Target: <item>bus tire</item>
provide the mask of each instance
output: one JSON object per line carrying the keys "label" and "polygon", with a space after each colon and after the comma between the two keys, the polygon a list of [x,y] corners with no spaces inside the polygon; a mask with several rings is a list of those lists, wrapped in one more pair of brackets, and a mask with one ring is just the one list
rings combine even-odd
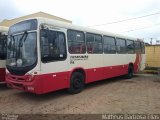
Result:
{"label": "bus tire", "polygon": [[126,76],[127,79],[131,79],[133,76],[133,66],[131,65],[129,65],[128,70],[128,72]]}
{"label": "bus tire", "polygon": [[84,75],[82,73],[78,72],[74,72],[71,77],[70,82],[70,89],[69,87],[68,91],[70,94],[74,94],[78,93],[82,91],[84,87]]}

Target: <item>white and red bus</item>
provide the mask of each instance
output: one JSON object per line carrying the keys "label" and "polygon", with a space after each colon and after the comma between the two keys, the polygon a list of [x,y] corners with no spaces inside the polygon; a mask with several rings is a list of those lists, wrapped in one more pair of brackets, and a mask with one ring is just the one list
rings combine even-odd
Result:
{"label": "white and red bus", "polygon": [[7,39],[8,27],[0,26],[0,82],[4,82],[5,80],[5,75],[6,71],[5,73],[6,69],[5,71],[6,61],[6,47],[7,49],[6,45],[7,46],[6,42],[7,44]]}
{"label": "white and red bus", "polygon": [[124,75],[128,78],[132,77],[133,73],[137,73],[139,71],[144,69],[145,55],[144,46],[144,42],[138,40],[133,38],[86,28],[76,26],[71,24],[53,20],[44,18],[36,18],[32,19],[29,19],[15,24],[9,28],[9,31],[7,47],[7,71],[6,80],[8,85],[13,88],[21,90],[38,94],[42,94],[61,89],[67,88],[70,93],[76,93],[80,92],[83,88],[85,84],[100,80],[102,80],[113,77]]}

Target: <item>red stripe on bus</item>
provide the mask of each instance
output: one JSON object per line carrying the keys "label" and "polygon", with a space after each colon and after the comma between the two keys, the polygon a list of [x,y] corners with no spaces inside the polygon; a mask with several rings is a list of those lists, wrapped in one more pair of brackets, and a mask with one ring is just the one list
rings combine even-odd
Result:
{"label": "red stripe on bus", "polygon": [[[32,92],[38,94],[42,94],[47,93],[53,91],[59,90],[60,89],[69,88],[70,84],[70,81],[71,71],[67,71],[65,72],[51,73],[39,75],[34,76],[34,77],[33,81],[29,82],[27,80],[21,81],[17,81],[12,79],[11,76],[13,77],[13,76],[17,78],[18,80],[18,76],[11,75],[10,73],[6,75],[7,83],[13,88],[19,89],[25,91]],[[113,66],[97,68],[85,69],[86,77],[86,81],[84,82],[88,83],[100,80],[104,80],[104,79],[118,76],[122,75],[127,74],[128,70],[128,65],[120,65],[116,66]],[[31,90],[31,91],[26,88],[29,86],[30,86],[34,88],[34,90]],[[27,78],[29,77],[25,77],[23,78]]]}

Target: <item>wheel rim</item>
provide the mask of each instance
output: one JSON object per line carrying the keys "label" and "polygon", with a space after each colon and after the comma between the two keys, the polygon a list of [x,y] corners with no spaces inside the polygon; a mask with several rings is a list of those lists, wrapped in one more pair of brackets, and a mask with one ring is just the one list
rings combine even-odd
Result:
{"label": "wheel rim", "polygon": [[81,86],[81,82],[82,84],[81,79],[78,78],[74,80],[73,86],[75,89],[79,89]]}

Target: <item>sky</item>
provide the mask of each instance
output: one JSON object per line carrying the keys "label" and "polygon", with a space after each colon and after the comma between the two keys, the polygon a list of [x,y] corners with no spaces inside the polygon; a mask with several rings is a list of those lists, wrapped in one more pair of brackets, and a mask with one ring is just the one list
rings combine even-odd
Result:
{"label": "sky", "polygon": [[[41,11],[70,20],[75,24],[77,25],[84,26],[100,30],[116,33],[133,37],[137,38],[144,39],[144,41],[150,43],[152,37],[152,43],[155,44],[156,40],[160,40],[160,5],[160,0],[0,0],[0,21],[4,20],[5,19],[11,19],[22,16],[30,14]],[[154,15],[137,19],[117,23],[113,24],[106,24],[109,23],[119,21],[132,18],[139,17],[151,14],[155,14],[153,13],[159,13],[159,14]]]}

